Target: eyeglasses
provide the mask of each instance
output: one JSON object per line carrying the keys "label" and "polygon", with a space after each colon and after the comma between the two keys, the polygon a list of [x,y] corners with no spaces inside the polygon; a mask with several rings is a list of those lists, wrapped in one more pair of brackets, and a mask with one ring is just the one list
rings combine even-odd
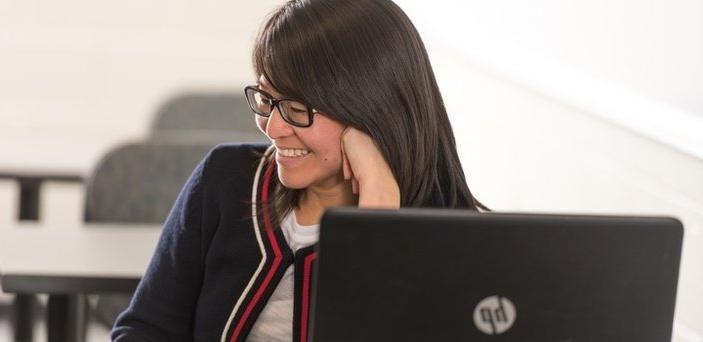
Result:
{"label": "eyeglasses", "polygon": [[288,123],[294,126],[301,127],[308,127],[312,125],[314,114],[319,112],[317,110],[295,99],[275,99],[268,93],[254,86],[246,86],[245,91],[246,98],[250,107],[255,114],[269,118],[274,108],[278,108],[282,118]]}

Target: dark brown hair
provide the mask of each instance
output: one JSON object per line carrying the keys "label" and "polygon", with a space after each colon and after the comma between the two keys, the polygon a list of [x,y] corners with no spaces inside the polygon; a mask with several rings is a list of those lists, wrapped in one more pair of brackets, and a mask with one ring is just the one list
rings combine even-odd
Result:
{"label": "dark brown hair", "polygon": [[[373,138],[389,165],[400,187],[401,207],[430,207],[486,209],[470,192],[457,154],[454,137],[442,98],[423,43],[416,29],[404,12],[390,0],[291,0],[282,5],[268,17],[257,36],[253,51],[253,65],[257,78],[262,74],[276,90],[284,96],[301,99],[331,118],[368,134]],[[299,203],[301,190],[287,189],[276,179],[276,188],[272,204],[273,216],[279,219]]]}

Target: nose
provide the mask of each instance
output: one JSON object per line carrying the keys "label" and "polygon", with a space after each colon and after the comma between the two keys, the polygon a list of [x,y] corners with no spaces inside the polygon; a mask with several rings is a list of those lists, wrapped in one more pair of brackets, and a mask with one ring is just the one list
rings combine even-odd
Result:
{"label": "nose", "polygon": [[265,132],[269,139],[274,140],[289,136],[294,133],[292,126],[284,121],[277,107],[273,109],[273,110],[268,118],[265,129]]}

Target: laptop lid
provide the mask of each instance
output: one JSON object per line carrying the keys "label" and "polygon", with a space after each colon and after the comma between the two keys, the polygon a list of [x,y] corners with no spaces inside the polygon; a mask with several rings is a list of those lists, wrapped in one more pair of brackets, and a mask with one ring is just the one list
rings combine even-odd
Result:
{"label": "laptop lid", "polygon": [[313,288],[311,341],[670,341],[676,293],[683,229],[679,220],[665,217],[645,217],[480,213],[471,211],[438,209],[364,210],[352,208],[337,208],[326,212],[321,222],[318,262]]}

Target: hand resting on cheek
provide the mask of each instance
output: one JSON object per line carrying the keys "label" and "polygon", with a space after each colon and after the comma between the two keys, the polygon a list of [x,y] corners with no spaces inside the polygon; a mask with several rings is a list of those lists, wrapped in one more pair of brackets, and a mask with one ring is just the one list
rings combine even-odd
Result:
{"label": "hand resting on cheek", "polygon": [[381,208],[396,209],[400,207],[400,193],[399,186],[388,164],[372,138],[363,132],[351,127],[347,127],[342,134],[342,166],[344,179],[352,181],[353,193],[359,195],[358,207],[363,208]]}

